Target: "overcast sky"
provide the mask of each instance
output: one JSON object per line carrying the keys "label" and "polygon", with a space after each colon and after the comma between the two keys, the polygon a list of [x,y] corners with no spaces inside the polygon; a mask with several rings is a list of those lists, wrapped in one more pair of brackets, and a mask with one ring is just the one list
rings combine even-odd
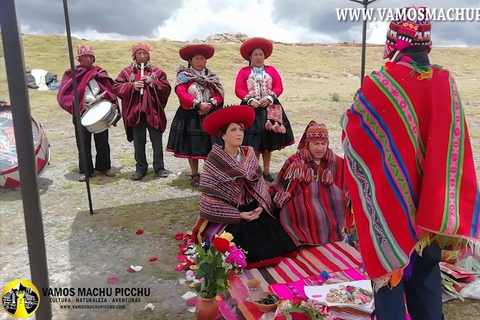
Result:
{"label": "overcast sky", "polygon": [[[330,42],[361,41],[361,22],[338,22],[335,9],[341,6],[357,8],[361,5],[345,0],[177,0],[69,0],[71,28],[74,36],[89,39],[152,39],[165,38],[184,41],[203,38],[216,33],[246,33],[249,37],[260,36],[283,42]],[[50,34],[65,34],[65,24],[62,0],[17,0],[16,5],[23,33]],[[432,38],[435,46],[480,46],[480,21],[474,22],[432,22]],[[480,0],[409,0],[377,0],[371,7],[396,8],[408,5],[423,5],[438,8],[451,8],[480,7]],[[368,26],[367,38],[369,43],[384,43],[388,22],[371,22]]]}

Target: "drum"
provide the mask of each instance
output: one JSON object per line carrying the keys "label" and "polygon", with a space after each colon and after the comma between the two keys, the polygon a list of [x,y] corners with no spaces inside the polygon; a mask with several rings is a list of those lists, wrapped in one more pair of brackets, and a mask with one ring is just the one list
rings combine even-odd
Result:
{"label": "drum", "polygon": [[98,133],[102,132],[106,130],[111,126],[118,116],[118,111],[115,105],[109,101],[105,100],[100,100],[92,105],[85,111],[81,117],[81,124],[86,127],[88,131],[94,133]]}
{"label": "drum", "polygon": [[89,103],[95,100],[95,98],[100,92],[100,88],[97,81],[95,79],[91,79],[87,84],[86,88],[85,89],[84,99],[84,103]]}
{"label": "drum", "polygon": [[[16,188],[20,186],[20,180],[16,146],[12,116],[10,106],[6,105],[0,105],[0,187],[5,188]],[[40,175],[45,169],[50,159],[50,146],[42,127],[33,117],[32,119],[32,129],[34,144],[34,151],[37,162],[37,174]]]}

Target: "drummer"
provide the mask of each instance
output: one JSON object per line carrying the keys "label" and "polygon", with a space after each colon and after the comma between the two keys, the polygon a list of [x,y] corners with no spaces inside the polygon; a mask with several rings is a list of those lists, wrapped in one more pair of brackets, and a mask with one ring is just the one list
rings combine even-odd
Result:
{"label": "drummer", "polygon": [[[113,177],[117,175],[111,170],[110,148],[108,140],[109,136],[108,129],[100,133],[93,134],[96,149],[95,168],[93,164],[91,148],[92,133],[82,126],[78,127],[75,116],[73,86],[73,83],[70,68],[64,74],[60,84],[57,99],[60,107],[72,115],[75,129],[75,134],[79,157],[79,181],[82,182],[86,180],[86,173],[91,177],[95,170],[108,177]],[[94,66],[95,58],[93,46],[85,45],[79,45],[77,48],[77,59],[80,63],[75,70],[78,89],[80,112],[80,116],[85,112],[87,107],[96,101],[104,99],[108,100],[117,105],[117,101],[115,92],[113,88],[114,82],[108,75],[106,71],[99,66]],[[89,83],[92,79],[96,80],[100,88],[100,92],[94,99],[87,104],[85,97]],[[80,139],[80,135],[83,135],[84,147],[87,159],[87,168],[84,168],[82,151]],[[114,125],[121,118],[119,117],[115,120]]]}

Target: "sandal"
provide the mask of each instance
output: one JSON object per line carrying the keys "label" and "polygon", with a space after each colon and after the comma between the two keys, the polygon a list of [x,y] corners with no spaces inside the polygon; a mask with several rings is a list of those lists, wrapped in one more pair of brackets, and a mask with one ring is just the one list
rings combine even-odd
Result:
{"label": "sandal", "polygon": [[191,181],[190,185],[193,187],[198,187],[200,182],[200,174],[196,173],[198,174],[195,174],[191,175]]}
{"label": "sandal", "polygon": [[269,173],[267,174],[263,174],[263,178],[268,182],[273,182],[274,180],[273,176]]}

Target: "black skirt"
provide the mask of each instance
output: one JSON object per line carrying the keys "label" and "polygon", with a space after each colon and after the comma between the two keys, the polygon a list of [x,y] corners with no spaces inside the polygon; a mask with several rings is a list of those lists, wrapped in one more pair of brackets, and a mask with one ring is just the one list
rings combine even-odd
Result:
{"label": "black skirt", "polygon": [[[255,109],[255,121],[250,127],[245,130],[243,144],[245,146],[250,146],[254,148],[255,152],[259,153],[271,151],[280,150],[294,143],[295,141],[292,129],[288,118],[282,106],[283,115],[282,119],[284,127],[286,128],[286,133],[277,133],[266,129],[265,124],[267,120],[267,108],[260,107]],[[277,99],[273,104],[281,104]],[[241,105],[245,105],[246,103],[242,101]]]}
{"label": "black skirt", "polygon": [[[297,250],[297,248],[293,241],[283,228],[278,220],[274,218],[264,211],[260,214],[259,218],[252,221],[241,220],[240,224],[229,224],[225,230],[233,235],[233,242],[239,247],[248,252],[246,256],[247,263],[253,263],[268,259],[279,257],[285,254],[293,252]],[[254,202],[247,205],[239,207],[240,212],[252,211],[258,207],[258,203]]]}
{"label": "black skirt", "polygon": [[205,115],[199,115],[197,109],[193,109],[187,110],[179,107],[172,122],[166,149],[168,151],[173,152],[176,157],[198,159],[205,159],[211,150],[213,143],[222,144],[222,140],[218,137],[210,136],[203,128],[202,123]]}

